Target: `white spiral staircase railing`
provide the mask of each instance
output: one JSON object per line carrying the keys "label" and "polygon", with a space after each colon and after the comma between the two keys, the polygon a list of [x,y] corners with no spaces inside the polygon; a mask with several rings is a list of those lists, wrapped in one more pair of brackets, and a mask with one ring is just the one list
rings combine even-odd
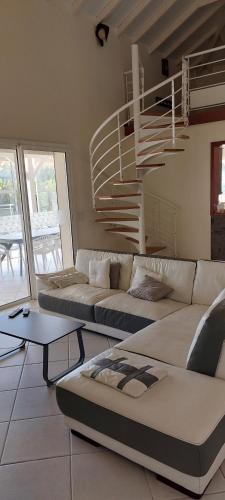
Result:
{"label": "white spiral staircase railing", "polygon": [[[133,99],[117,110],[101,124],[92,137],[90,145],[90,161],[93,207],[98,215],[97,223],[106,224],[106,231],[108,232],[122,235],[136,245],[140,253],[145,253],[152,250],[145,246],[149,239],[145,228],[146,222],[144,196],[144,176],[158,169],[165,167],[165,159],[171,155],[176,155],[184,151],[183,143],[189,138],[185,132],[188,125],[188,120],[190,97],[189,81],[190,71],[190,57],[183,58],[182,70],[163,82],[144,92],[140,93],[140,69],[137,45],[132,45],[132,83]],[[168,105],[168,100],[172,106],[164,112],[159,111],[159,106]],[[125,131],[128,125],[132,129],[127,136]],[[162,97],[155,103],[155,98],[159,92]],[[176,252],[176,244],[174,244],[174,255]]]}

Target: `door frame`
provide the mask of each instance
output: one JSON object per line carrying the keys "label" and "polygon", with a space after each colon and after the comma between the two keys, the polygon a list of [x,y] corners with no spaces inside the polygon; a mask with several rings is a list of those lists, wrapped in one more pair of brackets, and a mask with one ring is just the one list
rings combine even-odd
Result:
{"label": "door frame", "polygon": [[67,179],[68,201],[69,205],[71,228],[71,234],[73,254],[73,260],[75,260],[75,253],[77,249],[77,236],[76,211],[72,209],[73,189],[72,165],[71,156],[71,150],[69,146],[65,144],[49,143],[45,143],[36,141],[9,139],[0,139],[0,149],[11,149],[16,151],[18,175],[21,203],[21,208],[22,212],[21,217],[24,237],[25,264],[26,268],[28,285],[30,294],[22,299],[14,301],[0,307],[0,311],[24,302],[24,301],[37,299],[37,291],[35,275],[35,267],[34,262],[31,229],[29,206],[26,179],[24,156],[24,151],[28,150],[31,151],[56,152],[65,153]]}

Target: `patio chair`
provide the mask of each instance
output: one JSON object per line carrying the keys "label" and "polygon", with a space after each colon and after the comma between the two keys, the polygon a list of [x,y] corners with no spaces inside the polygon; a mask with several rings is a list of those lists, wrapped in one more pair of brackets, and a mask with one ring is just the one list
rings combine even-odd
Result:
{"label": "patio chair", "polygon": [[40,270],[38,256],[41,256],[43,265],[43,271],[47,271],[49,266],[48,261],[48,257],[47,259],[48,254],[51,254],[54,262],[55,268],[56,269],[58,269],[58,265],[56,256],[55,251],[55,245],[54,238],[51,236],[44,236],[36,238],[33,241],[33,247],[35,263],[38,273]]}
{"label": "patio chair", "polygon": [[1,244],[0,245],[0,266],[1,276],[3,273],[3,265],[4,259],[6,259],[7,265],[7,271],[9,274],[9,270],[11,270],[13,276],[14,276],[14,272],[11,259],[10,250],[5,245]]}

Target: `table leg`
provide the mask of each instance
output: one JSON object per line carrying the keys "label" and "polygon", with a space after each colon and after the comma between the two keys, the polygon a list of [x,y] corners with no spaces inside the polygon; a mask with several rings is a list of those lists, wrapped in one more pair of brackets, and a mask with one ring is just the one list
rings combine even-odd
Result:
{"label": "table leg", "polygon": [[17,350],[26,348],[25,347],[26,342],[24,339],[19,345],[9,350],[4,352],[4,353],[0,355],[0,359],[1,358],[10,354],[16,351]]}
{"label": "table leg", "polygon": [[78,361],[76,363],[53,378],[49,380],[48,371],[48,362],[49,354],[48,349],[49,345],[44,345],[43,348],[43,377],[48,387],[52,385],[64,376],[74,370],[78,367],[83,364],[85,357],[85,352],[83,342],[82,333],[82,329],[79,329],[76,331],[80,354]]}

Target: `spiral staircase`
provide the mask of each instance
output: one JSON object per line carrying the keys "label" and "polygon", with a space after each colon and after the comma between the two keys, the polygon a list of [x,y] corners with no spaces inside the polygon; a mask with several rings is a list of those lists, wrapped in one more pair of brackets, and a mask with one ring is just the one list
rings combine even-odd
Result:
{"label": "spiral staircase", "polygon": [[[138,45],[132,45],[132,99],[110,116],[98,129],[93,136],[90,145],[90,158],[93,207],[97,215],[95,223],[105,225],[105,232],[119,235],[133,243],[139,253],[157,253],[163,250],[163,246],[152,241],[151,235],[146,231],[145,180],[145,175],[151,175],[155,170],[167,168],[166,162],[169,157],[175,155],[182,155],[185,149],[185,143],[189,138],[186,132],[188,125],[188,118],[190,106],[189,77],[190,68],[188,57],[183,58],[182,70],[158,85],[144,92],[140,91],[143,81],[143,72],[140,68]],[[162,96],[157,103],[155,98],[158,95]]]}

